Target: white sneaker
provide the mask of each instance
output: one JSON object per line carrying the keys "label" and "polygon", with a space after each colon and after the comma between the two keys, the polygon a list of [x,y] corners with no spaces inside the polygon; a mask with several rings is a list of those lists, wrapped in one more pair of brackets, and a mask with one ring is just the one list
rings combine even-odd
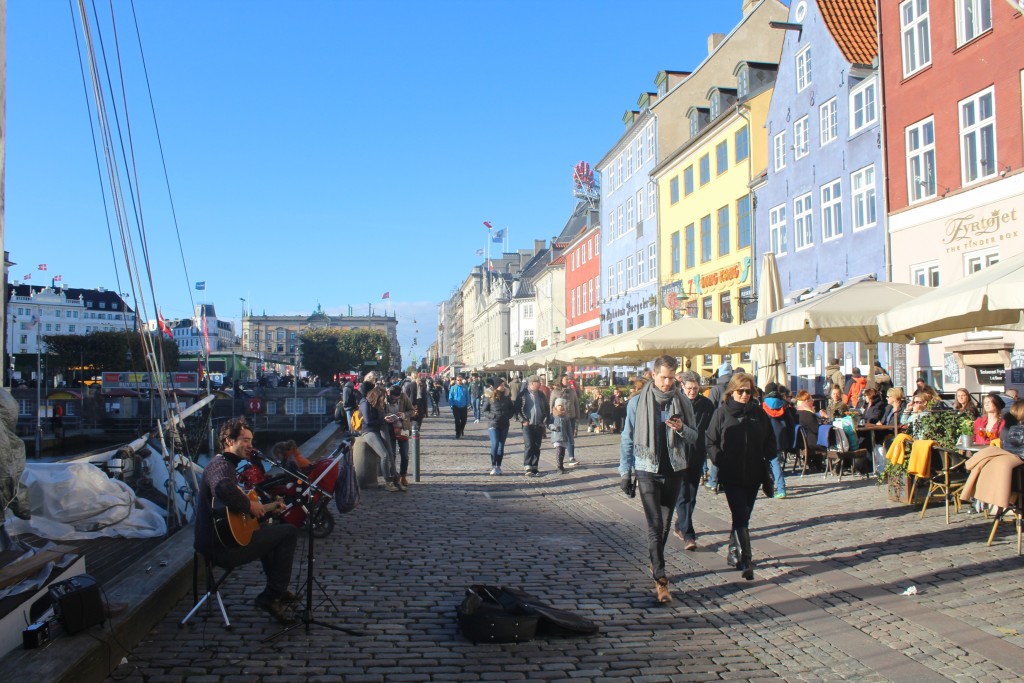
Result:
{"label": "white sneaker", "polygon": [[497,474],[497,468],[492,467],[489,472],[488,474],[493,476]]}
{"label": "white sneaker", "polygon": [[578,466],[578,462],[573,459],[569,460],[564,463],[564,467],[569,468],[574,468]]}
{"label": "white sneaker", "polygon": [[478,419],[474,419],[474,424],[476,424],[480,422],[480,420]]}
{"label": "white sneaker", "polygon": [[500,467],[495,467],[493,473],[496,475],[502,475],[503,473]]}

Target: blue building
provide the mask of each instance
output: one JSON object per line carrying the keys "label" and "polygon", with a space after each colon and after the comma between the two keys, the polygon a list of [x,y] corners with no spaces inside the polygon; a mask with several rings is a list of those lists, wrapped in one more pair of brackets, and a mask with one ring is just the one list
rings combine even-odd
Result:
{"label": "blue building", "polygon": [[602,207],[600,301],[601,308],[600,337],[619,334],[643,327],[652,327],[658,324],[657,292],[658,284],[657,251],[657,205],[656,186],[649,175],[657,160],[657,123],[649,108],[658,97],[656,93],[643,93],[638,100],[639,111],[631,110],[624,115],[625,133],[597,165],[601,178],[601,203]]}
{"label": "blue building", "polygon": [[[784,296],[788,305],[865,276],[886,280],[885,232],[875,0],[793,0],[791,6],[778,73],[767,120],[768,160],[766,175],[755,181],[755,251],[758,271],[765,252],[775,252]],[[838,357],[848,374],[855,365],[866,373],[876,359],[888,366],[885,345],[819,342],[793,345],[788,351],[787,364],[793,389],[821,390],[819,378],[828,363]]]}

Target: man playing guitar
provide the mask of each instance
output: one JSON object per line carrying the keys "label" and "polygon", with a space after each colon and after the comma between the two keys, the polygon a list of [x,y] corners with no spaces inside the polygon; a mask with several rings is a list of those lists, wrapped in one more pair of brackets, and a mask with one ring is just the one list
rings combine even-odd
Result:
{"label": "man playing guitar", "polygon": [[200,488],[200,500],[196,514],[194,548],[217,565],[224,568],[233,568],[257,559],[261,560],[266,578],[266,588],[254,601],[257,607],[266,611],[283,623],[292,623],[295,619],[291,606],[296,602],[294,594],[287,590],[290,581],[298,529],[290,524],[261,525],[253,534],[250,542],[244,546],[226,547],[219,542],[214,527],[214,509],[224,509],[237,513],[247,513],[258,519],[263,517],[267,512],[263,504],[246,496],[238,486],[235,469],[242,460],[249,460],[253,449],[253,432],[243,418],[234,418],[224,422],[218,435],[223,452],[213,458],[204,471]]}

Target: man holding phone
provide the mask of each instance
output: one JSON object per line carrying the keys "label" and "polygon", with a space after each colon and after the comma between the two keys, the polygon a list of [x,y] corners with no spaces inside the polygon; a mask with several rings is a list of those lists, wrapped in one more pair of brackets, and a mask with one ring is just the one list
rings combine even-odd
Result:
{"label": "man holding phone", "polygon": [[627,404],[625,423],[621,439],[619,474],[623,491],[630,495],[632,471],[636,473],[638,486],[646,520],[651,570],[656,583],[655,592],[659,604],[672,601],[665,569],[664,548],[670,532],[673,514],[688,465],[687,445],[696,443],[698,433],[691,401],[677,387],[675,375],[677,360],[664,354],[653,361],[653,378]]}

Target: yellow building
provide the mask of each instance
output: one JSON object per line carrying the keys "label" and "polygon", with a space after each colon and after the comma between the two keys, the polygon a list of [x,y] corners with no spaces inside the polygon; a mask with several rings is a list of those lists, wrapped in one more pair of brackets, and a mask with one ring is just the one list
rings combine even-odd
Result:
{"label": "yellow building", "polygon": [[[740,323],[744,318],[742,312],[755,298],[753,238],[754,234],[751,183],[767,166],[768,143],[764,126],[778,64],[742,61],[736,64],[731,81],[710,87],[704,100],[689,108],[690,139],[655,166],[651,174],[658,187],[659,215],[659,298],[662,320],[667,321],[686,316]],[[724,357],[709,354],[691,358],[693,371],[715,371]],[[742,364],[749,369],[748,357],[730,357],[734,367]]]}

